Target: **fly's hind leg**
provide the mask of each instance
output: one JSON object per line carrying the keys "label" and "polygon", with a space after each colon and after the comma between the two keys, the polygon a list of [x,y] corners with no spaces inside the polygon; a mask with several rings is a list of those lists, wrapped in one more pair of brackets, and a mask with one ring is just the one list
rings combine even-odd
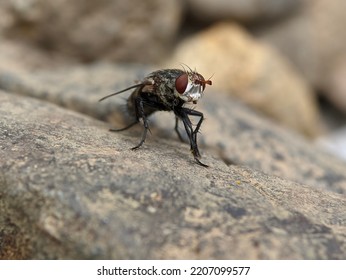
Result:
{"label": "fly's hind leg", "polygon": [[117,132],[124,131],[130,128],[139,122],[137,119],[136,121],[123,128],[119,129],[114,129],[112,128],[108,130],[112,132]]}
{"label": "fly's hind leg", "polygon": [[150,131],[150,130],[147,118],[144,112],[143,105],[143,101],[140,97],[136,99],[136,115],[137,119],[136,120],[125,127],[120,129],[109,129],[109,131],[113,132],[117,132],[124,131],[139,123],[141,119],[143,120],[143,124],[144,128],[140,143],[139,144],[132,148],[130,149],[134,150],[137,149],[142,146],[145,141],[147,135],[147,131],[151,132]]}
{"label": "fly's hind leg", "polygon": [[142,98],[141,97],[137,97],[135,100],[135,105],[137,120],[138,123],[141,118],[143,121],[143,126],[144,128],[141,139],[139,143],[139,144],[132,148],[132,150],[135,150],[141,147],[145,141],[146,140],[147,132],[148,131],[150,132],[149,124],[147,118],[147,117],[145,114],[143,104],[144,103]]}

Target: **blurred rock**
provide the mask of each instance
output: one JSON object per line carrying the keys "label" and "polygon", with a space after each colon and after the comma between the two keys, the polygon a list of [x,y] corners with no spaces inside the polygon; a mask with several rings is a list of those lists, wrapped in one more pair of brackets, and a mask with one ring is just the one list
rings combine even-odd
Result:
{"label": "blurred rock", "polygon": [[346,50],[346,37],[344,37],[346,21],[346,2],[342,0],[316,0],[314,1],[304,0],[304,5],[297,13],[281,22],[261,28],[258,32],[260,38],[275,46],[293,62],[301,71],[305,77],[338,107],[342,109],[346,112],[346,105],[345,101],[346,95],[345,79],[344,72],[341,60],[345,60]]}
{"label": "blurred rock", "polygon": [[105,58],[120,61],[128,61],[149,62],[159,60],[168,50],[175,36],[181,20],[182,8],[180,1],[172,1],[164,2],[157,0],[139,1],[124,1],[120,0],[112,1],[107,0],[95,1],[76,0],[72,2],[64,0],[32,0],[28,1],[17,0],[13,1],[0,1],[0,13],[6,16],[0,20],[0,32],[3,36],[18,39],[24,42],[38,45],[46,49],[59,51],[69,56],[88,61],[100,58]]}
{"label": "blurred rock", "polygon": [[[136,80],[139,80],[152,71],[150,67],[141,65],[133,64],[119,64],[114,66],[106,63],[96,63],[88,67],[79,65],[62,67],[56,69],[50,72],[46,69],[33,71],[30,74],[25,67],[16,71],[9,71],[5,68],[0,67],[0,88],[25,95],[49,101],[72,110],[81,112],[97,118],[117,123],[126,123],[126,116],[124,97],[114,98],[109,102],[105,103],[107,107],[106,112],[98,101],[101,97],[134,84]],[[111,115],[115,107],[117,110]]]}
{"label": "blurred rock", "polygon": [[343,127],[339,129],[328,135],[321,137],[320,137],[316,140],[317,144],[328,150],[333,154],[344,159],[345,162],[346,160],[346,127]]}
{"label": "blurred rock", "polygon": [[74,65],[76,64],[76,60],[71,59],[64,56],[58,53],[54,52],[44,52],[34,47],[23,43],[5,39],[1,39],[0,48],[0,70],[2,73],[14,71],[16,72],[20,71],[24,71],[24,73],[38,69],[55,69],[63,66]]}
{"label": "blurred rock", "polygon": [[319,115],[315,98],[309,87],[284,58],[269,47],[258,42],[236,24],[224,23],[214,26],[180,43],[175,52],[165,65],[176,65],[180,62],[184,63],[197,70],[207,77],[213,75],[213,87],[223,90],[239,98],[248,104],[281,123],[306,135],[313,136],[319,132],[318,121]]}
{"label": "blurred rock", "polygon": [[235,0],[218,0],[214,1],[202,0],[188,0],[191,14],[198,19],[205,21],[214,21],[228,19],[232,19],[246,23],[258,21],[264,21],[281,17],[284,15],[288,14],[297,8],[302,0],[241,0],[243,1]]}
{"label": "blurred rock", "polygon": [[344,56],[340,57],[337,62],[335,62],[332,68],[329,73],[326,73],[324,89],[325,90],[323,93],[333,105],[337,108],[342,112],[346,113],[346,49],[344,55]]}
{"label": "blurred rock", "polygon": [[[148,140],[145,147],[135,152],[128,149],[139,140],[130,133],[109,133],[105,124],[84,116],[41,101],[0,91],[0,214],[0,258],[51,259],[346,259],[346,253],[346,201],[344,196],[317,190],[313,187],[299,184],[241,166],[228,166],[218,159],[211,157],[208,152],[203,153],[204,160],[210,164],[211,168],[203,168],[193,163],[186,144],[164,139]],[[313,161],[311,157],[304,153],[297,155],[302,161]],[[221,117],[209,102],[208,107],[217,119]],[[277,132],[275,127],[267,132],[272,138]],[[343,173],[338,173],[338,180],[345,180],[345,168]],[[244,122],[238,131],[250,130]],[[295,139],[297,145],[306,145],[304,141]],[[232,103],[220,103],[225,106],[235,107]],[[322,174],[310,174],[317,177]],[[257,117],[257,122],[264,121]]]}

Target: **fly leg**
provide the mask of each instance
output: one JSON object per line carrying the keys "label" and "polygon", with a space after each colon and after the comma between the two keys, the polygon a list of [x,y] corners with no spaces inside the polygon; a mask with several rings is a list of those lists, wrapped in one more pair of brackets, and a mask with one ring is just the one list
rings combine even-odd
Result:
{"label": "fly leg", "polygon": [[[204,167],[208,167],[208,166],[202,163],[199,159],[201,157],[200,154],[197,143],[197,134],[203,120],[203,114],[197,111],[190,109],[184,108],[180,108],[175,110],[175,114],[182,120],[187,134],[190,142],[190,149],[194,157],[194,158],[198,164]],[[192,124],[188,116],[189,115],[199,116],[201,117],[199,121],[195,130],[193,130]]]}
{"label": "fly leg", "polygon": [[140,141],[139,144],[132,148],[132,150],[138,149],[138,148],[142,146],[145,141],[147,134],[148,129],[150,131],[148,122],[147,117],[145,114],[143,104],[144,103],[142,98],[141,97],[137,97],[135,100],[135,109],[138,123],[141,118],[143,120],[143,124],[144,128],[142,136]]}
{"label": "fly leg", "polygon": [[179,119],[176,115],[176,119],[175,130],[181,142],[185,142],[178,128],[178,125]]}
{"label": "fly leg", "polygon": [[202,123],[204,119],[204,117],[203,113],[200,112],[192,109],[186,108],[184,108],[184,109],[188,115],[190,115],[200,117],[200,118],[194,131],[193,130],[193,135],[195,143],[197,143],[197,133],[198,133]]}
{"label": "fly leg", "polygon": [[109,131],[114,132],[118,132],[126,130],[130,128],[139,122],[137,119],[136,121],[123,128],[119,129],[109,129]]}

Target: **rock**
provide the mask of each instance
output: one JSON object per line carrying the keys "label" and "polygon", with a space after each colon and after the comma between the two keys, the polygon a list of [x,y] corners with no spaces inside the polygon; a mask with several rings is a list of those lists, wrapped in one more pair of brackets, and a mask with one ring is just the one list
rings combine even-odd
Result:
{"label": "rock", "polygon": [[316,141],[318,145],[320,145],[328,150],[333,154],[339,157],[340,157],[346,161],[346,126],[343,127],[338,129],[328,135],[323,136],[318,138],[317,139]]}
{"label": "rock", "polygon": [[[145,147],[134,152],[128,149],[139,140],[131,132],[115,134],[107,131],[107,125],[91,118],[42,101],[0,91],[0,214],[0,258],[57,259],[345,259],[346,255],[346,201],[345,197],[328,191],[318,190],[312,185],[304,185],[263,173],[241,165],[228,166],[219,159],[211,156],[206,148],[203,153],[203,159],[210,164],[211,168],[203,168],[194,163],[186,145],[175,140],[156,137],[147,141]],[[263,131],[266,121],[245,110],[229,110],[238,127],[233,136],[245,141],[238,133],[259,135],[267,140],[280,138],[280,131],[273,127]],[[221,122],[224,109],[216,110],[215,98],[209,98],[206,108]],[[281,141],[283,148],[285,140],[304,147],[309,145],[303,140],[294,137]],[[302,160],[300,168],[304,168],[303,160],[312,160],[309,150],[305,153],[293,155]],[[263,122],[263,126],[250,129],[249,119]],[[344,179],[346,172],[334,171],[339,184]],[[216,105],[234,109],[236,104],[224,102]],[[322,161],[317,161],[322,174],[325,170]],[[315,157],[322,157],[326,155],[315,150]],[[278,156],[272,160],[286,161],[288,159]],[[249,137],[246,141],[259,141]],[[322,175],[311,173],[312,177]],[[257,161],[255,153],[252,161]]]}
{"label": "rock", "polygon": [[48,1],[42,0],[31,0],[29,1],[1,1],[0,8],[6,16],[0,23],[0,35],[36,45],[46,49],[58,51],[63,53],[70,57],[88,61],[100,58],[122,61],[134,61],[149,62],[159,60],[168,50],[175,36],[181,20],[182,8],[180,1],[170,1],[166,3],[156,0],[144,1],[110,1],[106,0],[96,1],[90,1],[81,0],[70,2],[63,0]]}
{"label": "rock", "polygon": [[264,45],[257,41],[236,24],[222,23],[214,26],[180,43],[175,52],[165,65],[175,65],[179,62],[183,62],[207,76],[213,75],[213,87],[220,89],[234,95],[253,107],[281,123],[303,134],[314,137],[319,132],[318,121],[319,115],[315,98],[308,85],[299,76],[285,59],[269,47]]}
{"label": "rock", "polygon": [[55,69],[63,66],[66,67],[69,65],[75,65],[77,61],[71,58],[67,59],[66,57],[61,55],[57,53],[47,53],[43,52],[32,46],[17,42],[11,40],[1,39],[0,50],[0,71],[3,73],[9,73],[13,71],[17,73],[22,71],[24,76],[28,71],[33,71],[39,69],[42,71],[44,69]]}
{"label": "rock", "polygon": [[[208,149],[213,151],[214,156],[219,157],[226,163],[230,165],[235,164],[248,167],[252,169],[311,186],[320,189],[327,190],[337,193],[346,194],[346,163],[324,151],[320,146],[316,146],[309,141],[304,141],[302,137],[275,124],[250,110],[232,98],[220,92],[208,90],[196,109],[204,113],[206,120],[203,122],[200,141]],[[155,127],[164,128],[160,133],[161,137],[175,138],[173,129],[174,125],[174,119],[165,115],[154,116]]]}
{"label": "rock", "polygon": [[[202,126],[202,136],[200,140],[201,147],[211,150],[215,156],[221,158],[228,164],[234,162],[240,165],[244,165],[271,175],[282,177],[293,181],[338,193],[346,193],[346,164],[321,151],[311,143],[303,141],[300,136],[281,127],[268,120],[264,121],[262,116],[254,113],[230,96],[223,94],[214,85],[208,87],[202,99],[196,109],[203,112],[206,118]],[[110,126],[120,129],[131,122],[125,108],[126,97],[132,92],[128,92],[100,103],[97,101],[102,97],[110,93],[124,88],[143,78],[154,69],[137,65],[114,65],[99,63],[88,67],[84,66],[67,67],[50,71],[46,70],[41,71],[37,70],[26,74],[12,72],[10,76],[4,72],[0,72],[0,88],[56,103],[69,109],[83,113],[95,118],[111,122]],[[174,130],[174,116],[163,112],[152,116],[150,120],[152,134],[167,139],[177,139]],[[139,125],[136,130],[140,136],[141,129]]]}
{"label": "rock", "polygon": [[[20,71],[7,71],[0,66],[0,88],[37,98],[46,100],[75,111],[78,111],[103,120],[107,120],[111,122],[126,123],[126,115],[124,103],[124,98],[114,98],[109,102],[105,103],[106,109],[97,102],[101,97],[134,84],[136,80],[140,80],[152,70],[147,66],[132,64],[120,64],[115,66],[105,63],[97,63],[88,67],[77,65],[69,67],[60,67],[50,72],[46,69],[23,73],[23,69]],[[112,114],[109,112],[116,112]]]}
{"label": "rock", "polygon": [[338,78],[339,74],[340,61],[344,59],[346,52],[346,39],[343,35],[346,22],[346,2],[342,0],[333,0],[329,1],[319,0],[314,1],[304,0],[302,8],[296,13],[278,23],[257,30],[258,37],[262,39],[276,47],[294,63],[304,76],[311,83],[331,100],[335,106],[341,108],[346,112],[346,106],[345,102],[346,90],[343,79]]}
{"label": "rock", "polygon": [[232,19],[246,23],[258,21],[265,21],[281,17],[284,15],[288,14],[297,8],[300,4],[300,0],[244,0],[240,1],[236,0],[218,0],[214,1],[200,0],[188,0],[191,14],[198,19],[205,21],[214,21],[228,19]]}
{"label": "rock", "polygon": [[329,73],[326,73],[325,82],[324,87],[323,85],[324,90],[323,94],[334,106],[337,109],[344,113],[346,112],[346,83],[345,79],[346,75],[346,52],[345,55],[339,58],[339,60],[333,64],[332,68]]}

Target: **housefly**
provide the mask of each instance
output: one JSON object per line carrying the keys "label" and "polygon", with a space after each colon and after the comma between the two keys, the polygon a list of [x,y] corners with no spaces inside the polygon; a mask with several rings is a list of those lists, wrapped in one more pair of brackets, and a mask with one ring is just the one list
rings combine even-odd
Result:
{"label": "housefly", "polygon": [[[201,166],[208,167],[199,160],[201,156],[197,144],[197,134],[200,128],[204,118],[203,113],[184,106],[189,103],[196,104],[202,96],[205,89],[206,85],[212,85],[211,79],[205,80],[203,76],[189,68],[189,70],[171,69],[164,69],[152,72],[140,82],[129,87],[101,98],[100,101],[132,89],[134,90],[127,100],[127,107],[129,114],[133,116],[135,121],[123,128],[119,129],[111,129],[111,131],[123,131],[142,121],[144,128],[140,142],[136,146],[131,149],[135,150],[142,146],[146,139],[147,133],[149,129],[148,118],[151,114],[157,111],[173,111],[176,117],[175,130],[180,140],[184,141],[179,131],[178,126],[179,119],[183,122],[190,144],[190,150],[196,162]],[[197,124],[194,128],[189,116],[194,116],[200,118]]]}

